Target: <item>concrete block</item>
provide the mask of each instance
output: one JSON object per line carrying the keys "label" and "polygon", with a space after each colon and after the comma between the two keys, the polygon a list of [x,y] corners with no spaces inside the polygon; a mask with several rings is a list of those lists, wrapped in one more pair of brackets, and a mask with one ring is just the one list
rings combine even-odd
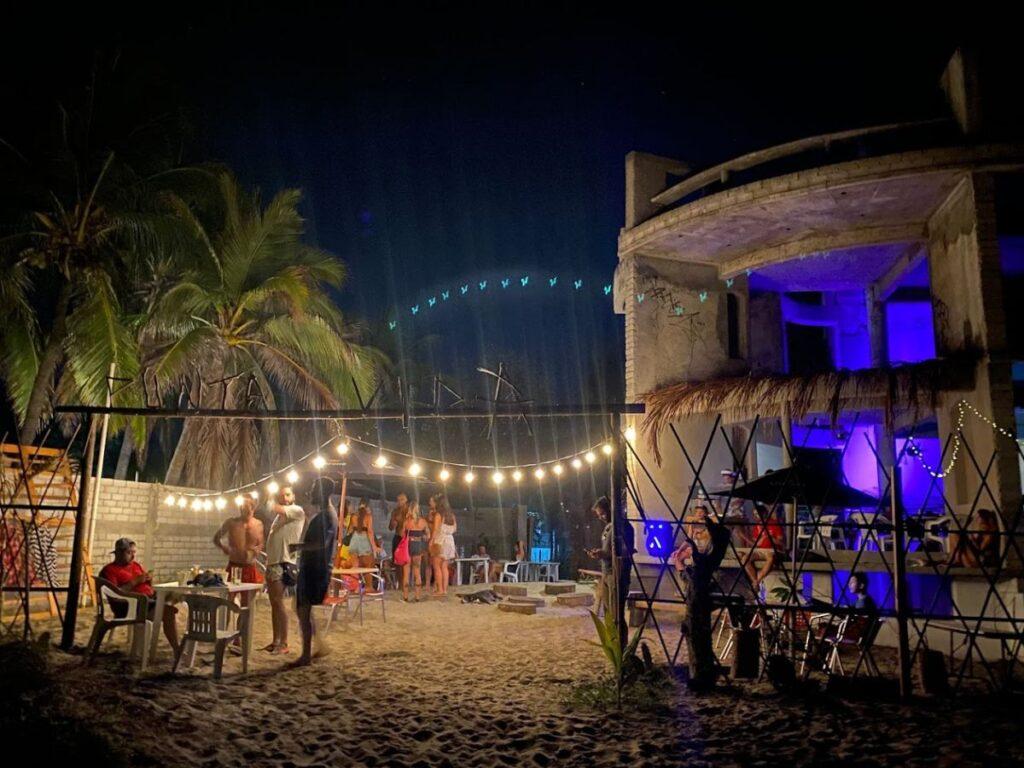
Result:
{"label": "concrete block", "polygon": [[501,603],[497,606],[499,611],[528,615],[532,615],[536,614],[537,606],[530,604]]}
{"label": "concrete block", "polygon": [[544,590],[544,594],[551,595],[555,595],[566,594],[575,592],[575,584],[570,582],[571,583],[550,583],[545,585]]}
{"label": "concrete block", "polygon": [[527,587],[516,584],[500,583],[499,584],[495,584],[491,587],[495,594],[506,596],[520,596],[525,597],[527,594]]}
{"label": "concrete block", "polygon": [[592,594],[578,593],[564,594],[556,596],[555,601],[559,606],[568,607],[588,607],[594,604],[594,597]]}

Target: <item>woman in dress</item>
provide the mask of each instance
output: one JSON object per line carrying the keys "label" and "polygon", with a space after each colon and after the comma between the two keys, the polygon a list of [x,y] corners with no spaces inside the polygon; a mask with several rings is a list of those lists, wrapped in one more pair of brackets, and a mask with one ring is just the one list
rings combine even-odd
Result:
{"label": "woman in dress", "polygon": [[410,561],[402,566],[402,584],[403,600],[408,602],[409,598],[410,569],[415,582],[415,601],[419,603],[422,583],[421,566],[423,558],[427,551],[427,546],[429,535],[429,528],[426,521],[421,517],[418,503],[412,502],[408,508],[408,514],[405,520],[404,529],[405,534],[408,538]]}
{"label": "woman in dress", "polygon": [[436,525],[432,539],[432,543],[436,544],[436,554],[433,559],[434,566],[435,594],[439,596],[446,596],[450,578],[449,565],[457,556],[454,539],[454,534],[457,529],[456,519],[444,493],[438,493],[429,500]]}

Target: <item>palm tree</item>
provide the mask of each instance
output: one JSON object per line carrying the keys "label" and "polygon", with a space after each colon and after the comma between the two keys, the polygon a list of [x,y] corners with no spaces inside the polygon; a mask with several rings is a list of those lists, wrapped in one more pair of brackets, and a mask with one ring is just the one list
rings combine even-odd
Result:
{"label": "palm tree", "polygon": [[[301,242],[305,224],[297,210],[301,194],[296,190],[281,191],[263,208],[257,195],[244,192],[228,172],[219,174],[220,209],[213,216],[198,214],[178,197],[175,206],[179,217],[189,225],[197,254],[194,266],[162,296],[144,333],[145,364],[152,369],[165,394],[187,390],[190,398],[206,407],[333,408],[355,405],[355,381],[363,393],[370,390],[381,367],[382,355],[356,342],[356,328],[345,320],[328,292],[342,284],[346,268],[336,257]],[[275,424],[250,420],[193,420],[186,421],[165,479],[173,485],[184,480],[203,487],[224,487],[232,478],[249,479],[265,461],[275,461],[280,438]]]}

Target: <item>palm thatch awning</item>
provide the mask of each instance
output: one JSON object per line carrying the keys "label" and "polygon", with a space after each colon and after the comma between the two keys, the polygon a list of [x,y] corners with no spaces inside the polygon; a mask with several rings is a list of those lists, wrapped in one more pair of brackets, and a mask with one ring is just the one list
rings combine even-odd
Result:
{"label": "palm thatch awning", "polygon": [[806,375],[784,374],[722,378],[699,382],[683,382],[646,393],[639,398],[647,408],[642,428],[657,461],[661,461],[658,440],[660,433],[672,423],[691,416],[721,414],[726,421],[734,423],[760,417],[780,417],[788,410],[790,418],[801,418],[811,413],[827,414],[835,424],[843,411],[881,411],[887,425],[892,426],[895,412],[909,412],[914,421],[935,411],[939,392],[973,389],[977,354],[965,354],[911,364],[851,371],[843,370]]}

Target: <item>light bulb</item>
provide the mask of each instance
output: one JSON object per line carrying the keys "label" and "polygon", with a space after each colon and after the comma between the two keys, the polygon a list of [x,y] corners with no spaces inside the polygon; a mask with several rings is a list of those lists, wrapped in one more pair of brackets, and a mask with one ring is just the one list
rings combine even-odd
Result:
{"label": "light bulb", "polygon": [[613,451],[613,447],[610,443],[606,443],[602,445],[601,451],[606,455],[611,455]]}
{"label": "light bulb", "polygon": [[408,472],[410,476],[415,477],[419,476],[422,472],[422,468],[420,464],[413,462],[408,468]]}
{"label": "light bulb", "polygon": [[450,478],[451,474],[447,468],[442,468],[438,475],[440,482],[447,482]]}
{"label": "light bulb", "polygon": [[342,456],[346,455],[349,451],[349,447],[348,443],[344,442],[339,442],[336,448],[337,453]]}
{"label": "light bulb", "polygon": [[523,477],[523,473],[517,468],[512,474],[512,478],[517,483],[521,481]]}
{"label": "light bulb", "polygon": [[464,479],[467,484],[472,484],[475,479],[475,474],[471,471],[467,471],[464,476]]}
{"label": "light bulb", "polygon": [[383,454],[379,454],[373,462],[375,467],[382,469],[386,467],[388,463],[387,458]]}
{"label": "light bulb", "polygon": [[496,485],[500,485],[504,482],[505,476],[501,471],[496,471],[491,475],[492,482]]}
{"label": "light bulb", "polygon": [[170,507],[174,506],[176,502],[176,498],[173,494],[169,494],[165,499],[165,505]]}
{"label": "light bulb", "polygon": [[286,474],[286,478],[289,484],[295,484],[299,479],[299,475],[297,471],[293,469]]}
{"label": "light bulb", "polygon": [[207,498],[203,503],[202,507],[204,511],[211,511],[213,508],[213,502]]}
{"label": "light bulb", "polygon": [[242,507],[245,502],[245,497],[240,494],[235,497],[234,501],[237,507]]}
{"label": "light bulb", "polygon": [[268,494],[275,495],[279,492],[280,488],[279,484],[275,481],[271,480],[266,486]]}
{"label": "light bulb", "polygon": [[539,480],[541,480],[545,477],[546,473],[542,467],[538,467],[534,472],[534,476]]}
{"label": "light bulb", "polygon": [[180,496],[177,501],[177,506],[182,509],[186,508],[187,504],[187,500],[184,496]]}
{"label": "light bulb", "polygon": [[581,469],[583,465],[581,460],[578,458],[574,458],[571,463],[572,467],[577,470]]}
{"label": "light bulb", "polygon": [[593,464],[596,460],[596,456],[592,451],[588,451],[584,457],[585,461],[589,464]]}
{"label": "light bulb", "polygon": [[198,511],[202,509],[202,502],[198,499],[194,499],[190,506],[193,511]]}
{"label": "light bulb", "polygon": [[631,425],[626,428],[625,432],[625,436],[626,440],[632,443],[636,440],[636,432],[635,427]]}
{"label": "light bulb", "polygon": [[257,500],[258,500],[259,496],[259,494],[258,490],[252,490],[249,495],[252,499]]}
{"label": "light bulb", "polygon": [[552,471],[556,476],[560,476],[563,472],[563,468],[561,464],[556,464],[552,467]]}
{"label": "light bulb", "polygon": [[312,462],[314,467],[318,470],[322,469],[326,466],[327,462],[323,456],[318,454],[319,455],[315,456]]}
{"label": "light bulb", "polygon": [[218,497],[215,502],[216,509],[221,510],[225,509],[227,505],[227,501],[222,497]]}

